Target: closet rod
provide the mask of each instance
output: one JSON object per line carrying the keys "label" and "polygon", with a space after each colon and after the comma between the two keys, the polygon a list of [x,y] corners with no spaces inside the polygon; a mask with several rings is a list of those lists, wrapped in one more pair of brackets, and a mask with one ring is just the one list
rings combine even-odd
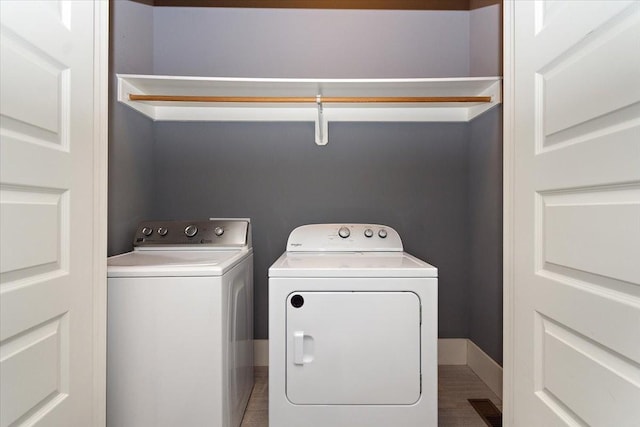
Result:
{"label": "closet rod", "polygon": [[192,96],[170,95],[155,95],[129,94],[130,101],[152,101],[185,102],[253,103],[345,103],[486,103],[491,102],[491,96],[471,96],[405,97],[325,97],[321,96],[317,97],[271,97],[237,96]]}

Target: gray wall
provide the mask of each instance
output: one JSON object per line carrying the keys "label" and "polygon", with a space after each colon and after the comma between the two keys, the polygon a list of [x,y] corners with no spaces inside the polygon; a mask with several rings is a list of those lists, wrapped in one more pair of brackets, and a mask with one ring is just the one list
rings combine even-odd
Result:
{"label": "gray wall", "polygon": [[317,147],[310,138],[313,124],[287,124],[171,123],[156,123],[156,186],[155,213],[158,218],[177,219],[220,217],[250,217],[253,221],[255,261],[255,338],[267,338],[268,267],[284,251],[287,237],[292,229],[302,224],[324,222],[366,222],[386,224],[397,229],[403,238],[405,249],[439,267],[440,337],[467,337],[468,232],[467,163],[469,133],[467,124],[340,123],[331,125],[331,141],[326,147]]}
{"label": "gray wall", "polygon": [[502,51],[501,47],[502,21],[502,15],[501,5],[496,4],[472,10],[469,13],[470,53],[469,76],[502,76],[501,63]]}
{"label": "gray wall", "polygon": [[[254,222],[256,338],[267,338],[268,267],[284,250],[288,233],[298,225],[315,222],[370,222],[387,224],[399,230],[408,250],[438,266],[441,274],[440,301],[440,337],[467,337],[468,234],[467,229],[467,124],[331,124],[331,141],[327,147],[314,146],[312,124],[276,123],[268,124],[160,123],[156,124],[156,185],[163,197],[156,199],[155,212],[164,218],[194,218],[214,216],[250,216]],[[173,8],[154,9],[154,73],[159,74],[276,77],[427,77],[466,76],[469,71],[469,12],[366,11]]]}
{"label": "gray wall", "polygon": [[116,101],[116,80],[115,73],[130,73],[153,74],[153,7],[129,1],[114,1],[109,4],[111,8],[110,49],[110,76],[111,80],[109,114],[109,160],[108,221],[108,254],[112,255],[130,250],[132,237],[138,222],[154,216],[152,205],[153,181],[153,121]]}
{"label": "gray wall", "polygon": [[495,108],[473,120],[470,124],[469,163],[469,251],[469,289],[468,293],[469,313],[469,338],[497,362],[502,364],[502,191],[502,108]]}
{"label": "gray wall", "polygon": [[357,78],[378,77],[461,77],[469,74],[469,13],[465,11],[401,11],[359,10],[181,8],[157,7],[154,11],[154,72],[158,74],[265,77]]}
{"label": "gray wall", "polygon": [[[469,338],[498,363],[502,363],[502,108],[496,108],[473,120],[470,125],[469,164],[469,278],[467,300],[469,307]],[[501,66],[501,26],[501,5],[492,5],[470,11],[470,76],[503,76]]]}

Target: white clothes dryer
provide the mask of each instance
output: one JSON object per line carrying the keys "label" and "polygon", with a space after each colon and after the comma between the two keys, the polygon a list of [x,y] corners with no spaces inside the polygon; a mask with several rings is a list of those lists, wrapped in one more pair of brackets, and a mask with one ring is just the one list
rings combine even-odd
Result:
{"label": "white clothes dryer", "polygon": [[371,224],[315,224],[296,228],[288,238],[287,251],[269,268],[269,427],[417,427],[437,427],[437,268],[404,252],[400,236],[390,227]]}
{"label": "white clothes dryer", "polygon": [[107,425],[112,427],[141,426],[197,426],[236,427],[240,425],[254,383],[253,366],[253,258],[249,220],[213,220],[198,221],[145,221],[138,227],[134,240],[134,251],[108,258],[107,404]]}

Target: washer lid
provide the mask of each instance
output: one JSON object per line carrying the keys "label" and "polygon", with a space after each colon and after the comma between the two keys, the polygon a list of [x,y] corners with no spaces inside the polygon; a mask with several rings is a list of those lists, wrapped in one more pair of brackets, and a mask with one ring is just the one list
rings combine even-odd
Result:
{"label": "washer lid", "polygon": [[437,277],[437,268],[405,252],[341,252],[337,253],[325,252],[286,252],[269,268],[269,277],[406,277],[433,278]]}
{"label": "washer lid", "polygon": [[107,258],[107,277],[144,277],[167,276],[220,276],[251,253],[251,250],[244,249],[242,250],[192,251],[188,250],[160,251],[135,250],[131,252]]}

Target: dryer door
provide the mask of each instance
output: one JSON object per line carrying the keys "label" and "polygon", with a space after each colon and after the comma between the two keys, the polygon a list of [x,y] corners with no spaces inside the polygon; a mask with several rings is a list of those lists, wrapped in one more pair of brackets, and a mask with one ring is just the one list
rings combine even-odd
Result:
{"label": "dryer door", "polygon": [[408,405],[416,403],[421,396],[420,337],[420,299],[414,292],[294,292],[287,297],[287,358],[286,365],[287,397],[293,404],[342,405],[382,404],[393,405]]}

